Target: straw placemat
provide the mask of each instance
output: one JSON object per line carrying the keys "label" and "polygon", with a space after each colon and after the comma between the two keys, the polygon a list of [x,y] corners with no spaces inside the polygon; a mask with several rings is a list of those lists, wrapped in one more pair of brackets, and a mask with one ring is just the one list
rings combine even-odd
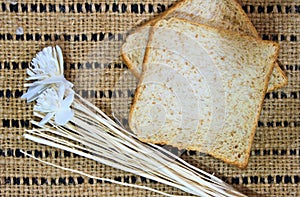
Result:
{"label": "straw placemat", "polygon": [[[19,98],[26,91],[23,86],[26,70],[35,54],[46,46],[59,44],[63,51],[66,64],[65,74],[68,80],[74,83],[76,91],[108,114],[114,113],[125,123],[137,82],[120,59],[119,48],[130,30],[164,11],[175,1],[171,0],[148,0],[139,2],[131,0],[119,0],[108,2],[56,1],[31,1],[19,2],[7,1],[0,4],[0,108],[0,196],[157,196],[157,194],[94,180],[82,176],[45,165],[24,156],[19,150],[24,150],[46,161],[86,172],[96,176],[110,178],[121,181],[149,186],[167,192],[175,194],[185,194],[180,191],[137,176],[102,165],[67,152],[37,144],[24,139],[22,135],[25,129],[31,127],[29,121],[32,117],[32,106]],[[260,119],[251,153],[250,161],[247,170],[241,170],[205,155],[190,151],[182,154],[182,158],[194,165],[217,175],[244,193],[250,196],[300,196],[299,178],[300,170],[300,68],[300,1],[284,0],[242,0],[241,4],[263,39],[273,40],[280,43],[281,48],[279,60],[286,71],[290,81],[286,87],[267,94]],[[179,153],[177,149],[173,148],[172,152]]]}

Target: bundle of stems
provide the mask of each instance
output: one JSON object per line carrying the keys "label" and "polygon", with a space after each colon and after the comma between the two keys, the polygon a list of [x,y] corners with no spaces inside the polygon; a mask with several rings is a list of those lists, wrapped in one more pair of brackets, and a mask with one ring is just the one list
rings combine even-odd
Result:
{"label": "bundle of stems", "polygon": [[[30,101],[37,100],[37,104],[34,108],[34,115],[42,120],[41,122],[31,121],[35,127],[27,131],[24,135],[24,137],[35,142],[68,151],[103,164],[153,180],[179,189],[193,195],[202,196],[245,196],[237,191],[229,185],[216,177],[191,165],[180,158],[161,147],[156,145],[142,142],[132,133],[128,131],[110,118],[103,112],[91,103],[86,100],[72,90],[72,84],[60,76],[63,72],[62,66],[63,62],[60,48],[57,45],[56,48],[48,47],[38,54],[36,58],[38,63],[33,65],[28,72],[31,76],[28,80],[38,80],[31,84],[26,85],[30,87],[28,91],[23,97]],[[44,56],[50,56],[56,66],[56,76],[46,74],[49,78],[37,78],[46,75],[40,71],[44,62],[40,60]],[[153,189],[152,191],[171,196],[173,196]],[[50,69],[52,73],[54,69]]]}

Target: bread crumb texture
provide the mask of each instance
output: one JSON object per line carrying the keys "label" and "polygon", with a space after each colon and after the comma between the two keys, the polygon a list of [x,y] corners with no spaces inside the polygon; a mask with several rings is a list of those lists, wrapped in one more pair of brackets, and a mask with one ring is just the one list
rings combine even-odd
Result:
{"label": "bread crumb texture", "polygon": [[267,85],[277,57],[278,47],[275,43],[263,41],[251,37],[206,26],[194,24],[184,20],[173,18],[169,20],[160,20],[155,26],[146,53],[147,59],[144,63],[144,69],[130,113],[130,126],[140,139],[147,142],[167,144],[187,149],[200,151],[211,155],[229,163],[242,167],[247,165],[251,146]]}

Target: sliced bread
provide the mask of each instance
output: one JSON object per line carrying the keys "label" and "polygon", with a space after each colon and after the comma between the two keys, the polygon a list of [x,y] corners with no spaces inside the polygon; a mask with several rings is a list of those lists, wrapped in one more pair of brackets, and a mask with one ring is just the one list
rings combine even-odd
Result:
{"label": "sliced bread", "polygon": [[264,97],[267,87],[278,53],[278,45],[272,42],[259,40],[253,37],[239,35],[240,34],[193,23],[183,20],[173,18],[169,20],[159,20],[151,33],[144,60],[144,70],[131,107],[129,121],[130,127],[140,140],[153,143],[167,144],[186,149],[200,151],[242,168],[247,166],[250,150]]}
{"label": "sliced bread", "polygon": [[[239,3],[234,0],[203,1],[193,0],[185,0],[178,3],[173,6],[160,16],[148,22],[129,35],[122,47],[122,57],[124,61],[137,78],[140,77],[142,70],[142,66],[145,50],[147,43],[151,25],[160,19],[174,17],[188,20],[194,22],[208,25],[213,27],[222,28],[255,37],[259,37],[255,28],[247,16],[242,9]],[[280,67],[276,64],[268,86],[268,91],[272,91],[287,84],[287,77]]]}

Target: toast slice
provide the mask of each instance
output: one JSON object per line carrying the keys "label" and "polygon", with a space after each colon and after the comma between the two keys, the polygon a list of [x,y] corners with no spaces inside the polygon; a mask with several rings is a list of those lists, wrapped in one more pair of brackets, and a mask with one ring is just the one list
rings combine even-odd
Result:
{"label": "toast slice", "polygon": [[[150,27],[157,21],[164,18],[166,19],[172,17],[184,19],[194,22],[204,24],[218,28],[223,28],[228,30],[237,32],[258,38],[259,38],[257,31],[241,7],[239,3],[234,0],[204,1],[190,0],[185,0],[178,3],[173,6],[160,16],[148,22],[129,35],[122,47],[122,58],[129,68],[138,79],[141,74],[145,50],[148,40]],[[278,64],[276,64],[268,86],[268,91],[272,91],[281,87],[287,84],[287,77]]]}
{"label": "toast slice", "polygon": [[180,19],[173,18],[169,20],[159,20],[152,29],[146,52],[144,62],[144,70],[139,83],[130,112],[129,123],[130,127],[140,140],[147,142],[173,145],[177,147],[207,153],[226,162],[242,168],[247,166],[250,150],[267,87],[278,53],[279,46],[275,43],[258,39],[240,34],[190,22]]}

